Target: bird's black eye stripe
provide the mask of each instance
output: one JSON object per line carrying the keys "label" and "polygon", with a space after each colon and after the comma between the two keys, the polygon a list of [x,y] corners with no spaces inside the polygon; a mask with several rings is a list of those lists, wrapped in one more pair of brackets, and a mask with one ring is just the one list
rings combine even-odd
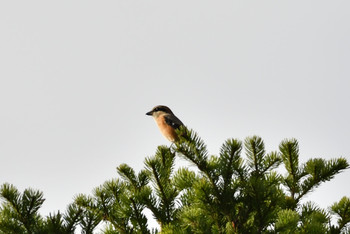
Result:
{"label": "bird's black eye stripe", "polygon": [[156,112],[158,111],[162,111],[166,112],[166,108],[161,107],[157,107],[153,110]]}

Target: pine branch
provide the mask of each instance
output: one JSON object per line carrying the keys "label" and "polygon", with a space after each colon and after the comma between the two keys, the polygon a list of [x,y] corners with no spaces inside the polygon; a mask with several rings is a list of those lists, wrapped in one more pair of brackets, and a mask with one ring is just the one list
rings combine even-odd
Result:
{"label": "pine branch", "polygon": [[202,171],[206,173],[208,173],[207,168],[207,162],[208,154],[206,146],[204,142],[195,132],[184,127],[180,127],[177,131],[177,133],[180,137],[179,136],[179,141],[175,142],[176,147],[176,151],[180,153],[183,157],[193,163]]}
{"label": "pine branch", "polygon": [[263,173],[267,173],[265,172],[272,170],[276,168],[282,163],[282,159],[280,155],[276,152],[272,152],[266,155],[263,163],[264,165]]}
{"label": "pine branch", "polygon": [[22,215],[24,219],[25,224],[30,230],[30,222],[34,220],[37,212],[40,208],[44,202],[45,200],[43,197],[43,193],[39,191],[35,191],[31,189],[25,189],[21,197],[22,203]]}
{"label": "pine branch", "polygon": [[299,230],[300,229],[302,233],[325,233],[327,232],[326,225],[330,222],[330,218],[328,214],[322,209],[321,209],[311,202],[307,202],[307,203],[302,205],[301,209],[300,220],[301,222]]}
{"label": "pine branch", "polygon": [[299,161],[299,147],[298,143],[296,139],[292,139],[288,140],[283,140],[279,147],[283,161],[288,172],[292,175],[296,175],[298,171]]}
{"label": "pine branch", "polygon": [[58,234],[65,233],[64,226],[64,221],[61,213],[59,211],[56,213],[52,214],[50,213],[48,217],[46,219],[45,232],[48,233],[56,233]]}
{"label": "pine branch", "polygon": [[220,175],[222,175],[224,183],[224,188],[226,188],[231,182],[232,177],[234,174],[238,175],[242,174],[244,169],[243,169],[241,157],[242,143],[239,141],[234,139],[230,139],[226,141],[225,141],[220,150],[219,164],[218,165],[220,169]]}
{"label": "pine branch", "polygon": [[147,199],[151,193],[146,186],[149,180],[150,174],[148,171],[144,170],[140,171],[140,173],[136,176],[135,172],[132,168],[125,164],[121,164],[117,169],[118,172],[125,181],[127,188],[128,192],[127,192],[126,196],[130,203],[131,209],[130,220],[135,228],[135,229],[139,229],[144,233],[148,233],[147,224],[147,220],[142,212],[144,209],[146,204],[148,204]]}
{"label": "pine branch", "polygon": [[16,214],[19,218],[20,217],[22,212],[21,211],[22,209],[20,201],[20,193],[15,186],[6,183],[2,185],[0,189],[0,197],[6,201],[10,206]]}
{"label": "pine branch", "polygon": [[66,232],[69,233],[74,233],[76,227],[81,218],[81,215],[83,211],[80,207],[73,203],[67,207],[67,210],[64,216],[64,219],[66,223],[65,228]]}
{"label": "pine branch", "polygon": [[216,157],[212,157],[208,161],[208,154],[206,146],[204,142],[195,132],[184,127],[180,127],[177,131],[178,136],[180,136],[178,141],[175,142],[176,146],[176,150],[181,156],[195,165],[196,165],[199,170],[205,175],[206,175],[216,192],[216,195],[219,196],[219,191],[217,187],[217,183],[219,177],[215,170],[217,166],[217,162]]}
{"label": "pine branch", "polygon": [[81,216],[80,223],[80,224],[82,228],[82,234],[93,234],[93,232],[97,226],[101,221],[101,217],[94,212],[92,212],[89,210],[84,210]]}
{"label": "pine branch", "polygon": [[305,195],[310,192],[317,187],[323,182],[331,180],[335,175],[348,168],[349,168],[349,164],[347,162],[345,158],[334,159],[327,161],[323,159],[318,158],[314,159],[308,160],[304,166],[302,171],[304,171],[307,176],[307,179],[301,183],[301,193],[297,196],[296,201],[298,201]]}
{"label": "pine branch", "polygon": [[22,194],[17,190],[17,188],[12,185],[7,184],[3,184],[0,189],[0,197],[6,201],[5,209],[8,217],[11,217],[16,220],[17,223],[25,228],[28,233],[32,233],[39,230],[41,223],[42,225],[42,220],[41,216],[37,212],[42,205],[45,200],[42,192],[30,189],[26,189]]}
{"label": "pine branch", "polygon": [[344,229],[344,227],[350,223],[350,198],[348,197],[343,197],[339,202],[335,202],[331,207],[330,209],[332,213],[337,215],[338,217],[338,222],[337,220],[338,225],[338,229],[340,230]]}
{"label": "pine branch", "polygon": [[248,165],[251,169],[255,171],[255,173],[260,174],[263,170],[263,161],[265,154],[265,148],[263,140],[259,137],[255,136],[251,137],[249,137],[245,139],[245,148],[247,157]]}
{"label": "pine branch", "polygon": [[148,207],[152,210],[156,209],[160,209],[161,212],[154,213],[158,221],[163,225],[168,224],[173,218],[174,207],[175,203],[175,199],[178,194],[178,192],[175,187],[170,184],[173,170],[174,166],[175,154],[171,152],[169,148],[161,146],[162,147],[158,147],[157,151],[154,157],[145,159],[145,163],[146,167],[151,177],[157,196],[159,200],[159,204],[154,203],[152,200],[149,200],[147,204],[152,206]]}
{"label": "pine branch", "polygon": [[180,191],[191,188],[195,182],[195,181],[199,179],[197,178],[195,173],[187,168],[179,168],[176,172],[173,178],[173,182],[177,189]]}
{"label": "pine branch", "polygon": [[135,173],[135,172],[131,167],[126,164],[121,164],[117,169],[118,174],[131,185],[136,188],[137,187],[138,187],[137,179]]}
{"label": "pine branch", "polygon": [[278,214],[277,219],[275,225],[275,229],[276,233],[297,233],[297,229],[299,220],[299,215],[296,211],[290,210],[281,210]]}
{"label": "pine branch", "polygon": [[292,198],[295,199],[295,194],[299,192],[299,187],[298,185],[300,177],[298,167],[299,169],[299,148],[298,143],[296,139],[293,139],[289,140],[283,140],[279,147],[281,153],[282,159],[286,169],[289,174],[285,182],[285,183],[288,187],[290,190]]}
{"label": "pine branch", "polygon": [[94,190],[94,195],[96,199],[96,208],[100,211],[102,211],[102,217],[107,220],[118,230],[126,233],[130,233],[130,228],[128,223],[129,221],[130,206],[129,204],[130,202],[126,195],[127,191],[127,185],[123,182],[117,179],[116,180],[106,181],[103,185],[99,187]]}

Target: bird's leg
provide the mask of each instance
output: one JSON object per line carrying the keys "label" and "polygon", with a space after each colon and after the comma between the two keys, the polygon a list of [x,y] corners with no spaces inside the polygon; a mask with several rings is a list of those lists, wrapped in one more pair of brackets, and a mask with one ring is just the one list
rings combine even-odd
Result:
{"label": "bird's leg", "polygon": [[170,146],[169,147],[169,148],[172,153],[176,153],[176,151],[175,147],[176,147],[173,141]]}

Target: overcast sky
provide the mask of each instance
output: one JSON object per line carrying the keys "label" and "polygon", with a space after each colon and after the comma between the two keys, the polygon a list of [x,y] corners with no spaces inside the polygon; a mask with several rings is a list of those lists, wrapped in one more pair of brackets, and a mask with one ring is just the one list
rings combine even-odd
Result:
{"label": "overcast sky", "polygon": [[[41,211],[44,215],[59,210],[63,211],[77,193],[91,194],[92,189],[117,175],[115,167],[125,162],[138,171],[143,167],[144,157],[153,155],[158,145],[169,144],[161,135],[153,120],[144,114],[157,104],[167,105],[189,127],[195,130],[206,141],[210,154],[217,154],[222,143],[229,137],[244,140],[247,136],[258,135],[263,138],[268,151],[277,150],[280,142],[286,138],[297,138],[300,145],[301,162],[317,157],[328,159],[342,156],[350,160],[350,105],[350,1],[202,1],[1,1],[0,6],[0,184],[10,182],[21,190],[30,187],[43,191],[46,200]],[[350,196],[349,169],[317,189],[306,198],[326,208],[343,196]]]}

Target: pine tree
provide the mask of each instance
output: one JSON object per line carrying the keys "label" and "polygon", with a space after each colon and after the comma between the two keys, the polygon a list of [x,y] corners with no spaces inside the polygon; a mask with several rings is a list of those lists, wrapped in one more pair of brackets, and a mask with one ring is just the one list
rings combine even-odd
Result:
{"label": "pine tree", "polygon": [[[287,139],[282,141],[278,151],[266,152],[263,140],[257,136],[248,137],[243,142],[237,139],[229,139],[222,144],[218,155],[209,155],[206,144],[195,132],[181,127],[178,131],[179,140],[170,147],[159,145],[154,156],[145,158],[145,168],[137,174],[130,166],[123,164],[117,167],[118,178],[112,179],[94,189],[91,195],[78,194],[64,213],[57,212],[44,218],[37,212],[44,201],[42,192],[28,189],[21,193],[12,185],[5,184],[1,187],[0,196],[3,200],[0,212],[0,233],[73,233],[79,224],[83,233],[93,233],[99,223],[105,223],[103,233],[262,233],[350,233],[350,198],[346,197],[335,203],[326,211],[311,202],[302,203],[302,198],[314,190],[321,184],[332,179],[336,175],[350,166],[344,158],[328,160],[319,158],[311,159],[303,164],[299,164],[299,146],[296,139]],[[147,208],[159,224],[160,229],[150,230],[145,213]],[[182,167],[175,170],[175,157],[181,157],[195,168]],[[286,169],[286,174],[282,174],[276,169],[281,166]],[[336,217],[337,224],[331,224],[331,217]]]}

